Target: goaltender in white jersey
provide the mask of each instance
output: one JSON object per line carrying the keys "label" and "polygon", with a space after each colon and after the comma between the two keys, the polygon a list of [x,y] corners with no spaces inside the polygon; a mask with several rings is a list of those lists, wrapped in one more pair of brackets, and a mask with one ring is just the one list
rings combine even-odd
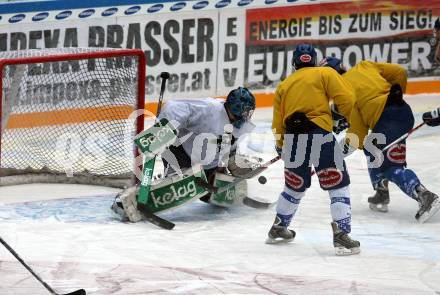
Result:
{"label": "goaltender in white jersey", "polygon": [[[180,99],[167,101],[157,119],[162,122],[168,122],[171,128],[177,131],[177,140],[162,152],[161,157],[164,164],[164,179],[158,181],[158,186],[162,187],[166,184],[172,186],[186,177],[194,177],[186,173],[189,169],[201,166],[209,183],[213,183],[216,176],[216,172],[225,173],[234,177],[244,176],[251,171],[254,164],[245,157],[236,155],[239,138],[253,130],[254,125],[249,121],[255,108],[255,98],[249,90],[243,87],[239,87],[230,92],[225,100],[212,98],[196,99]],[[135,221],[143,219],[138,211],[135,196],[137,188],[131,188],[120,195],[112,207],[115,212],[121,215],[126,214],[130,221]],[[204,201],[209,202],[210,194],[199,197]]]}
{"label": "goaltender in white jersey", "polygon": [[[215,98],[175,100],[169,101],[165,104],[158,118],[160,119],[165,118],[178,130],[178,141],[171,146],[162,155],[166,175],[186,169],[198,164],[202,165],[208,177],[215,171],[217,167],[226,165],[222,161],[229,158],[229,152],[233,155],[236,149],[237,143],[237,139],[253,130],[254,126],[249,120],[255,107],[255,100],[252,94],[245,88],[241,87],[232,91],[226,100],[216,99]],[[230,150],[221,147],[226,145],[230,145]]]}

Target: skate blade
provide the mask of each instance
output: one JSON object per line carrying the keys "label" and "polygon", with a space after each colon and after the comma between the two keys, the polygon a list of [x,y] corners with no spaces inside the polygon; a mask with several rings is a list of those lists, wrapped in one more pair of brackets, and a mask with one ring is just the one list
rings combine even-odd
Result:
{"label": "skate blade", "polygon": [[423,214],[418,218],[418,222],[421,223],[423,223],[430,219],[433,216],[440,210],[440,198],[436,198],[438,199],[435,199],[431,206],[431,210],[428,211]]}
{"label": "skate blade", "polygon": [[338,256],[345,256],[358,254],[360,253],[360,249],[359,247],[355,247],[350,249],[343,247],[335,247],[335,254]]}
{"label": "skate blade", "polygon": [[294,238],[288,239],[284,239],[280,238],[276,239],[268,237],[265,242],[267,244],[283,244],[288,243],[294,240]]}
{"label": "skate blade", "polygon": [[379,205],[381,206],[377,206],[380,204],[372,204],[370,202],[369,207],[372,211],[384,213],[388,212],[388,205],[386,204],[381,204]]}

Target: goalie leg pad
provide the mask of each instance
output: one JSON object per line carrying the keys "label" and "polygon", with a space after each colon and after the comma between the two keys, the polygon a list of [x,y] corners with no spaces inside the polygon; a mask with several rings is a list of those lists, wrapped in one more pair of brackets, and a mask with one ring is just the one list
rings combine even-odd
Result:
{"label": "goalie leg pad", "polygon": [[124,190],[119,196],[120,199],[125,213],[130,222],[137,222],[143,220],[144,218],[142,214],[137,208],[137,200],[136,200],[138,189],[137,187],[131,187],[129,188]]}
{"label": "goalie leg pad", "polygon": [[[229,207],[241,204],[243,200],[247,195],[247,181],[243,180],[233,187],[229,188],[227,191],[219,193],[212,193],[209,200],[209,203],[219,206],[224,207]],[[215,173],[214,185],[220,188],[224,186],[229,184],[235,180],[235,177],[221,173]]]}

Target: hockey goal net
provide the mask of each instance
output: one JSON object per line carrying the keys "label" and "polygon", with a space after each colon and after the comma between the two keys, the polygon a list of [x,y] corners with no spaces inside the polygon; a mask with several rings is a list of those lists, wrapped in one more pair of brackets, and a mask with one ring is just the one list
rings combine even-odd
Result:
{"label": "hockey goal net", "polygon": [[145,58],[142,50],[111,50],[83,48],[34,50],[0,53],[1,94],[0,105],[1,123],[0,162],[0,185],[40,182],[58,182],[95,184],[120,187],[130,185],[135,179],[133,172],[138,165],[133,140],[134,136],[143,129],[143,118],[145,86]]}

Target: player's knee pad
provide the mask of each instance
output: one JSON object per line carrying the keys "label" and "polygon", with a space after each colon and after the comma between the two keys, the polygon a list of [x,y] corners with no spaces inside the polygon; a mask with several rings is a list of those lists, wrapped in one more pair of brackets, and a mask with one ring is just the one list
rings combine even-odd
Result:
{"label": "player's knee pad", "polygon": [[386,151],[386,156],[384,160],[383,166],[398,166],[402,167],[406,166],[406,145],[403,141],[403,143],[399,143],[392,146]]}
{"label": "player's knee pad", "polygon": [[389,180],[397,185],[404,193],[413,198],[415,198],[415,189],[420,183],[420,181],[415,173],[411,169],[407,169],[403,167],[389,167],[385,172],[385,177]]}
{"label": "player's knee pad", "polygon": [[305,195],[305,192],[296,192],[285,186],[284,191],[280,195],[277,204],[276,210],[277,214],[282,221],[282,223],[286,223],[289,224],[298,207],[302,197]]}
{"label": "player's knee pad", "polygon": [[305,169],[304,171],[301,171],[302,169],[298,171],[293,171],[285,168],[284,173],[285,183],[285,187],[289,188],[292,191],[299,192],[303,192],[308,188],[310,187],[311,183],[311,178],[309,170]]}
{"label": "player's knee pad", "polygon": [[347,172],[345,168],[342,172],[340,169],[329,167],[331,168],[327,168],[321,169],[316,172],[318,177],[321,188],[325,190],[335,190],[349,185],[350,184],[350,180]]}
{"label": "player's knee pad", "polygon": [[340,229],[347,233],[351,233],[351,206],[350,202],[349,186],[344,187],[328,191],[330,197],[331,203],[330,208],[333,221],[335,221]]}

